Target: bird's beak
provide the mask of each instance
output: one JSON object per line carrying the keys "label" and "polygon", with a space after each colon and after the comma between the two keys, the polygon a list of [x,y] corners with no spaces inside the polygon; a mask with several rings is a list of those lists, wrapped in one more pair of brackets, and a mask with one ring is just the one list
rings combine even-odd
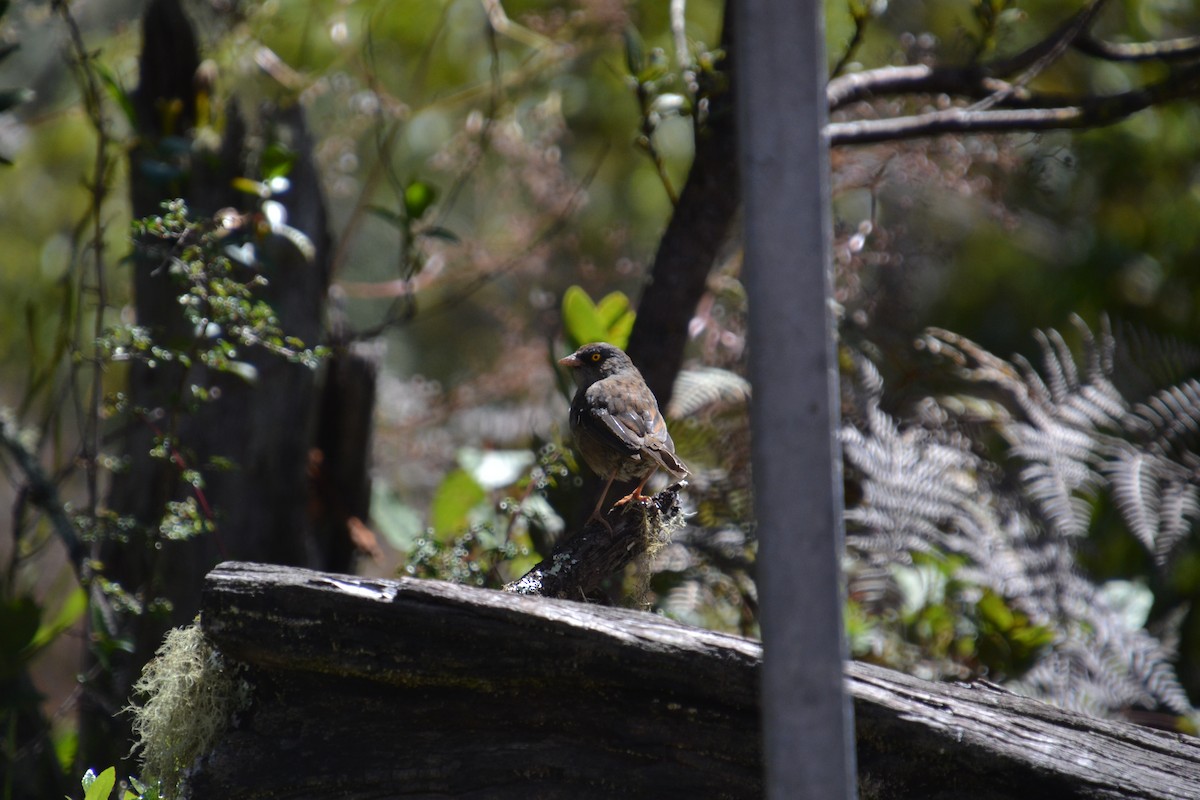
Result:
{"label": "bird's beak", "polygon": [[581,361],[574,353],[559,360],[560,365],[573,368],[581,366]]}

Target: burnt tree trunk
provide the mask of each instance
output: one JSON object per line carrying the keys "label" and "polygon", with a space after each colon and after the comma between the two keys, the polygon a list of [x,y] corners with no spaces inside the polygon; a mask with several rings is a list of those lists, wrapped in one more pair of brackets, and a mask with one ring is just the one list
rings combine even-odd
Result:
{"label": "burnt tree trunk", "polygon": [[[755,641],[680,625],[652,614],[411,579],[376,580],[233,562],[219,566],[206,580],[201,628],[227,658],[241,662],[252,695],[249,707],[189,777],[192,798],[290,798],[485,797],[489,798],[760,797],[762,792],[758,683],[763,651]],[[860,794],[865,798],[964,800],[1061,800],[1065,798],[1136,798],[1190,800],[1200,796],[1200,743],[1196,739],[1068,712],[985,683],[945,684],[927,682],[875,666],[848,663],[844,676],[855,703]]]}
{"label": "burnt tree trunk", "polygon": [[[115,515],[136,520],[141,529],[123,541],[109,540],[95,545],[101,574],[135,594],[148,610],[167,600],[169,610],[115,616],[104,621],[106,639],[128,641],[132,650],[107,653],[102,664],[89,651],[82,713],[80,763],[86,766],[117,763],[129,752],[128,717],[112,715],[128,701],[131,685],[169,627],[188,623],[197,613],[203,576],[218,562],[232,558],[346,571],[354,559],[345,522],[367,517],[369,498],[367,468],[370,411],[374,402],[374,363],[334,344],[332,359],[318,372],[261,350],[238,352],[258,373],[254,380],[171,363],[132,363],[127,392],[135,416],[128,420],[123,448],[128,467],[114,476],[108,504]],[[221,208],[256,213],[258,200],[231,187],[234,177],[255,177],[262,142],[279,142],[294,155],[289,190],[275,197],[286,207],[288,224],[308,237],[314,251],[306,255],[286,236],[267,233],[254,240],[257,271],[269,281],[257,295],[272,307],[283,331],[310,346],[327,343],[323,311],[329,282],[330,239],[320,183],[312,155],[313,143],[299,105],[260,108],[248,122],[229,101],[219,151],[209,152],[196,143],[198,96],[213,97],[212,76],[205,74],[190,23],[177,0],[152,0],[144,15],[141,84],[133,97],[139,125],[139,146],[129,155],[132,214],[138,218],[161,213],[161,202],[182,197],[195,220],[209,219]],[[154,341],[173,347],[197,335],[179,310],[180,287],[171,278],[162,247],[152,240],[135,241],[132,276],[138,324],[148,329]],[[195,494],[180,474],[183,466],[202,473],[205,513],[211,512],[217,531],[184,541],[166,541],[155,531],[167,503]],[[219,388],[220,399],[185,409],[191,384]],[[175,461],[149,456],[157,436],[172,432]],[[352,426],[338,416],[349,407],[355,416]]]}

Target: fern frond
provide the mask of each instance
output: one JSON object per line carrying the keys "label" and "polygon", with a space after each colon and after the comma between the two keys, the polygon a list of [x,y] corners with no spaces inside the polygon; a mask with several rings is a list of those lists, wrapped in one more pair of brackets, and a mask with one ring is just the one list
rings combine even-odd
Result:
{"label": "fern frond", "polygon": [[[931,329],[920,343],[952,364],[960,378],[998,391],[983,398],[968,392],[919,403],[909,426],[880,411],[881,383],[870,363],[861,364],[853,393],[861,406],[845,416],[842,438],[847,477],[861,484],[860,498],[847,511],[847,543],[868,565],[903,564],[915,553],[952,554],[966,560],[959,576],[998,593],[1035,623],[1058,631],[1058,637],[1018,685],[1034,695],[1101,716],[1127,709],[1167,709],[1179,715],[1196,715],[1171,666],[1171,649],[1144,629],[1129,630],[1122,617],[1076,569],[1076,547],[1090,525],[1094,496],[1108,489],[1134,536],[1162,564],[1200,518],[1200,459],[1188,447],[1193,435],[1200,437],[1200,384],[1185,383],[1160,393],[1133,409],[1112,381],[1117,346],[1106,321],[1095,336],[1078,321],[1083,357],[1075,358],[1063,337],[1053,330],[1039,333],[1043,362],[1040,371],[1019,357],[1007,362],[953,332]],[[1007,461],[997,465],[984,458],[990,429],[1007,443]]]}
{"label": "fern frond", "polygon": [[1200,446],[1200,382],[1192,379],[1160,391],[1135,407],[1128,427],[1146,437],[1151,446],[1163,454],[1193,451]]}
{"label": "fern frond", "polygon": [[746,379],[730,371],[716,368],[698,368],[681,371],[676,379],[671,400],[666,410],[669,418],[682,419],[700,413],[713,413],[733,407],[742,408],[750,399],[750,384]]}

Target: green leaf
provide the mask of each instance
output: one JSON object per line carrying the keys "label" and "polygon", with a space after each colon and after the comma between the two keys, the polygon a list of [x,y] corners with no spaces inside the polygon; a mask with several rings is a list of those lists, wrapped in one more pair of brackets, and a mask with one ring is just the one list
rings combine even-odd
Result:
{"label": "green leaf", "polygon": [[622,292],[617,291],[609,294],[600,300],[595,307],[601,323],[605,328],[609,328],[625,314],[630,311],[630,303],[628,297]]}
{"label": "green leaf", "polygon": [[136,126],[137,122],[136,112],[131,97],[110,69],[98,62],[93,62],[96,72],[109,95],[120,108],[131,126]]}
{"label": "green leaf", "polygon": [[289,148],[279,142],[273,142],[264,149],[261,157],[262,171],[262,177],[264,181],[269,181],[275,178],[286,177],[291,171],[296,160],[296,154]]}
{"label": "green leaf", "polygon": [[87,609],[88,597],[86,591],[80,587],[76,587],[64,603],[53,620],[40,626],[29,645],[31,653],[39,650],[49,644],[61,634],[73,626],[83,615]]}
{"label": "green leaf", "polygon": [[414,221],[420,219],[433,204],[436,198],[436,190],[430,185],[421,181],[414,180],[405,187],[404,194],[404,203],[407,220]]}
{"label": "green leaf", "polygon": [[604,329],[603,340],[623,349],[626,347],[636,316],[630,305],[628,297],[623,292],[614,292],[601,299],[596,308],[600,323]]}
{"label": "green leaf", "polygon": [[108,800],[115,785],[115,767],[109,767],[96,777],[90,769],[84,776],[82,783],[85,793],[84,800]]}
{"label": "green leaf", "polygon": [[977,607],[982,619],[989,623],[1001,632],[1006,632],[1012,629],[1016,620],[1012,611],[1000,596],[987,590],[979,601]]}
{"label": "green leaf", "polygon": [[622,292],[613,292],[603,298],[598,304],[594,303],[583,289],[576,285],[568,288],[563,297],[562,306],[563,325],[569,344],[573,349],[588,343],[602,341],[624,348],[627,344],[636,316],[630,305],[628,297]]}
{"label": "green leaf", "polygon": [[562,314],[564,329],[572,350],[588,343],[604,340],[606,330],[595,305],[585,291],[577,285],[573,285],[565,291],[562,302]]}
{"label": "green leaf", "polygon": [[78,748],[78,731],[73,727],[63,727],[55,726],[52,730],[53,745],[56,759],[61,768],[65,772],[73,771]]}
{"label": "green leaf", "polygon": [[622,349],[626,349],[636,317],[635,313],[630,311],[617,320],[614,324],[610,326],[606,336],[606,341]]}
{"label": "green leaf", "polygon": [[238,191],[258,197],[263,198],[270,197],[271,193],[269,188],[262,182],[239,176],[234,178],[231,182],[232,187]]}
{"label": "green leaf", "polygon": [[486,501],[486,492],[468,472],[462,469],[456,469],[447,474],[436,491],[432,502],[430,523],[438,540],[445,541],[468,527],[470,511],[478,505]]}

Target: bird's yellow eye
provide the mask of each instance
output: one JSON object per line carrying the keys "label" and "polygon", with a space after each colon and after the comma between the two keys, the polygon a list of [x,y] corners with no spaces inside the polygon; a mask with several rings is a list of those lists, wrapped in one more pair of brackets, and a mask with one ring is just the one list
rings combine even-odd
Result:
{"label": "bird's yellow eye", "polygon": [[597,353],[592,353],[590,358],[594,362],[599,362],[602,357],[600,353],[596,352]]}

